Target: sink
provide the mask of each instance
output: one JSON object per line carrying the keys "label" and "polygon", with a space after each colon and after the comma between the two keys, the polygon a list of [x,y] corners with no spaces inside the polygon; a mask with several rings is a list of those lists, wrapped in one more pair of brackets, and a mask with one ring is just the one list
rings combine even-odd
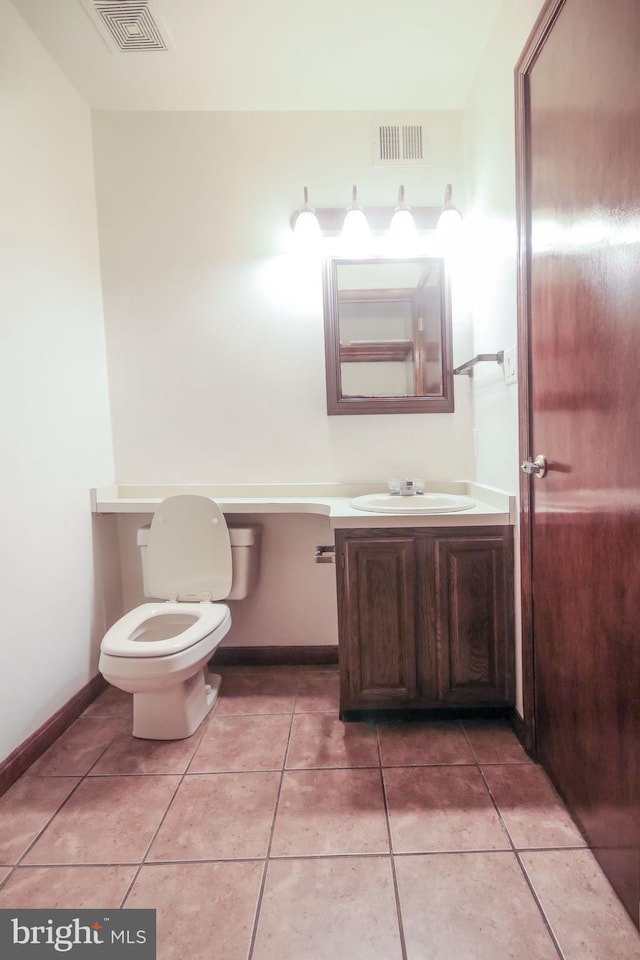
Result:
{"label": "sink", "polygon": [[475,506],[475,501],[470,496],[428,493],[422,495],[404,496],[381,493],[360,496],[351,500],[350,504],[353,508],[364,511],[379,513],[402,514],[441,514],[467,510]]}

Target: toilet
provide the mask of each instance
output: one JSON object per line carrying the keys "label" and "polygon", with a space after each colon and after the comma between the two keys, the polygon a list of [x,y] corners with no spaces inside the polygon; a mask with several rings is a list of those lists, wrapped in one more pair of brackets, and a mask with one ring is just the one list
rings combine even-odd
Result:
{"label": "toilet", "polygon": [[151,524],[138,530],[138,543],[142,551],[144,595],[159,602],[144,603],[126,614],[111,627],[102,640],[99,669],[106,680],[115,687],[133,694],[133,736],[146,739],[169,740],[186,738],[192,734],[216,702],[222,678],[206,674],[206,664],[232,624],[229,606],[218,601],[245,598],[254,586],[258,575],[260,528],[256,524],[229,528],[220,507],[208,497],[182,495],[166,498],[155,511]]}

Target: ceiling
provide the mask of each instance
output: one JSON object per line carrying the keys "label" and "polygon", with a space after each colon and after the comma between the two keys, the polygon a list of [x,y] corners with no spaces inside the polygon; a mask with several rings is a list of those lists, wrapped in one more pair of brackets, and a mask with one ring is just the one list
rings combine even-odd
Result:
{"label": "ceiling", "polygon": [[[96,25],[95,0],[11,0],[14,6],[90,107],[113,110],[366,110],[380,111],[462,109],[502,0],[255,0],[102,0],[103,4],[115,4],[122,10],[108,11],[112,19],[130,4],[129,11],[147,7],[169,49],[120,52],[109,45]],[[126,29],[136,35],[138,25]]]}

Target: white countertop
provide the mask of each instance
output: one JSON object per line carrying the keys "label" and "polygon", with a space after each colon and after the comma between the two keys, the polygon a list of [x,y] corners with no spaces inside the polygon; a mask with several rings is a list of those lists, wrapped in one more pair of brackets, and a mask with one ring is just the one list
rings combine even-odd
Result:
{"label": "white countertop", "polygon": [[359,495],[386,492],[386,481],[372,483],[333,483],[203,484],[121,485],[91,489],[92,511],[99,514],[117,514],[121,513],[152,514],[159,503],[168,496],[191,493],[215,499],[225,514],[254,514],[293,513],[322,515],[328,517],[331,528],[419,527],[499,525],[512,524],[515,520],[515,496],[467,481],[426,482],[425,492],[458,494],[472,497],[477,502],[470,509],[453,513],[416,514],[408,513],[397,514],[365,512],[350,505],[351,500]]}

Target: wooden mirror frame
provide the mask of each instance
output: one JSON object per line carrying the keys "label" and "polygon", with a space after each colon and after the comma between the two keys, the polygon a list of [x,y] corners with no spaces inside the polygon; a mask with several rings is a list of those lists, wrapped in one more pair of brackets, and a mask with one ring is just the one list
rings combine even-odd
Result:
{"label": "wooden mirror frame", "polygon": [[[425,255],[404,258],[391,258],[377,257],[352,259],[348,258],[326,258],[324,265],[323,282],[327,408],[328,415],[430,413],[454,412],[451,305],[450,291],[443,260]],[[387,396],[343,396],[341,386],[341,361],[345,359],[345,350],[340,348],[338,286],[337,273],[339,266],[351,264],[422,263],[428,264],[437,261],[440,273],[441,315],[442,393],[435,395]],[[402,359],[393,355],[384,356],[380,355],[375,359]],[[363,354],[360,359],[374,359]],[[350,345],[349,350],[352,354],[355,348]]]}

